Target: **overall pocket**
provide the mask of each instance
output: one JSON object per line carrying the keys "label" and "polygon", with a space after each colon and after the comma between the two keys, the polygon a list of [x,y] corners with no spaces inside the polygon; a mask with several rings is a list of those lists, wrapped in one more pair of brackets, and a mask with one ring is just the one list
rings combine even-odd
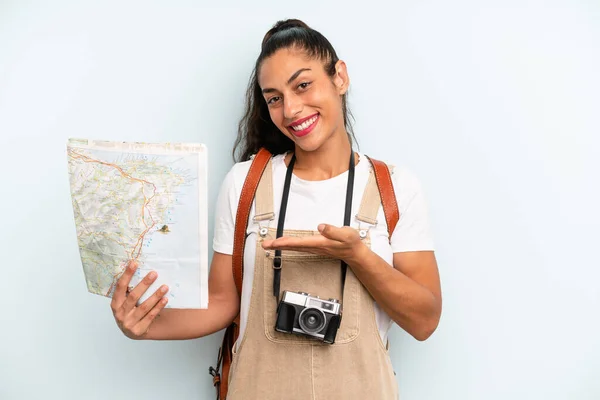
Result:
{"label": "overall pocket", "polygon": [[[341,325],[337,332],[335,344],[342,344],[352,341],[358,337],[359,331],[360,283],[348,266],[343,297],[342,292],[341,264],[340,260],[324,256],[309,253],[293,251],[283,251],[281,258],[281,270],[280,293],[284,291],[303,292],[322,299],[338,299],[342,305],[343,312]],[[264,327],[266,337],[272,342],[306,345],[323,343],[320,339],[297,334],[282,333],[275,330],[277,315],[277,300],[273,294],[274,263],[275,251],[267,251],[262,258],[262,266],[264,273],[264,288],[263,293],[264,299]],[[283,236],[305,236],[317,234],[319,232],[305,231],[285,231]]]}

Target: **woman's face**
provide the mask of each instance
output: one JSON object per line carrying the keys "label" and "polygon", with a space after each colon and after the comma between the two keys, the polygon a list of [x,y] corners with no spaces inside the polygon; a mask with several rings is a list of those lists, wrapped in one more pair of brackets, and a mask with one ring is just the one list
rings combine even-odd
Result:
{"label": "woman's face", "polygon": [[264,60],[259,70],[258,81],[269,110],[271,119],[281,132],[295,142],[302,150],[311,151],[317,150],[329,139],[337,135],[347,136],[344,124],[344,119],[342,107],[342,95],[347,91],[348,81],[345,65],[341,60],[336,65],[336,73],[332,78],[326,74],[322,60],[309,58],[303,51],[294,49],[281,49],[268,58]]}

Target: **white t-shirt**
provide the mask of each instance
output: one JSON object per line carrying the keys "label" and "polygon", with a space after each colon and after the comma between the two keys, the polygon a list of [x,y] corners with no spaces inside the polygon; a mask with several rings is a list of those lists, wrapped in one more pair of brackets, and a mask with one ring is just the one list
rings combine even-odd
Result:
{"label": "white t-shirt", "polygon": [[[376,226],[371,226],[361,222],[361,228],[370,226],[371,249],[392,266],[394,252],[435,250],[429,223],[426,203],[419,180],[408,169],[395,167],[392,175],[392,179],[400,213],[400,219],[392,235],[391,246],[388,240],[387,226],[382,207],[380,207]],[[320,222],[338,226],[343,226],[347,178],[348,171],[330,179],[319,181],[306,181],[293,175],[291,183],[284,228],[300,230],[316,230]],[[221,188],[216,205],[215,226],[213,245],[214,251],[232,255],[235,219],[242,187],[252,161],[245,161],[234,165],[226,176]],[[245,329],[253,283],[256,240],[258,235],[258,225],[253,222],[255,204],[253,203],[250,212],[244,256],[244,270],[241,302],[240,339]],[[370,161],[359,152],[359,161],[356,167],[352,208],[351,226],[358,228],[360,223],[354,217],[358,212],[371,167]],[[270,222],[270,227],[276,228],[286,172],[284,154],[274,156],[272,162],[275,218]],[[388,331],[391,325],[391,318],[375,303],[376,320],[383,343],[386,343]]]}

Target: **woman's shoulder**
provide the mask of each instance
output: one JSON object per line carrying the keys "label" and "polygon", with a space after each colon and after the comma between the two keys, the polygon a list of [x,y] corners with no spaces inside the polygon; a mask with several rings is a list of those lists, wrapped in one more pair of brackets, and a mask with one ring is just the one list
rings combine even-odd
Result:
{"label": "woman's shoulder", "polygon": [[244,179],[248,172],[252,163],[252,159],[250,160],[242,161],[234,163],[231,167],[228,173],[228,175],[230,175],[238,179],[240,178]]}
{"label": "woman's shoulder", "polygon": [[[391,172],[391,177],[396,194],[405,194],[417,192],[421,190],[421,182],[416,172],[411,167],[396,160],[393,160],[375,157],[369,157],[372,159],[380,161],[387,165]],[[369,161],[368,166],[369,172],[373,168],[371,163]]]}
{"label": "woman's shoulder", "polygon": [[[384,158],[375,157],[371,157],[370,155],[359,153],[361,157],[367,158],[375,161],[379,161],[384,163],[389,168],[394,180],[406,181],[408,182],[418,180],[417,175],[411,167],[396,160],[392,160]],[[373,167],[371,162],[366,162],[369,171],[371,171]]]}
{"label": "woman's shoulder", "polygon": [[[234,163],[230,168],[225,178],[223,183],[231,187],[241,190],[241,189],[248,174],[253,161],[253,156],[251,159]],[[278,154],[272,156],[272,161],[273,165],[280,163],[284,158],[286,154]]]}
{"label": "woman's shoulder", "polygon": [[238,162],[233,164],[227,172],[221,184],[221,192],[226,192],[233,196],[241,191],[241,188],[248,173],[251,164],[251,160],[246,161]]}

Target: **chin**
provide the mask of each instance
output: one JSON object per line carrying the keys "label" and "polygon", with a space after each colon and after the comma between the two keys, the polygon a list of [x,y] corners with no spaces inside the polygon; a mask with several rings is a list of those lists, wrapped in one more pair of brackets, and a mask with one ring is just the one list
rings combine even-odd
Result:
{"label": "chin", "polygon": [[301,146],[297,144],[296,145],[296,149],[298,149],[306,153],[309,153],[314,152],[319,149],[320,146]]}
{"label": "chin", "polygon": [[321,127],[317,127],[317,128],[304,137],[293,137],[291,138],[295,145],[303,151],[308,152],[316,151],[324,145],[332,135],[324,136],[322,131]]}
{"label": "chin", "polygon": [[294,140],[295,145],[303,151],[308,152],[316,151],[317,150],[322,146],[324,141],[317,138],[314,138],[317,140],[312,140],[313,138],[307,138],[303,140]]}

